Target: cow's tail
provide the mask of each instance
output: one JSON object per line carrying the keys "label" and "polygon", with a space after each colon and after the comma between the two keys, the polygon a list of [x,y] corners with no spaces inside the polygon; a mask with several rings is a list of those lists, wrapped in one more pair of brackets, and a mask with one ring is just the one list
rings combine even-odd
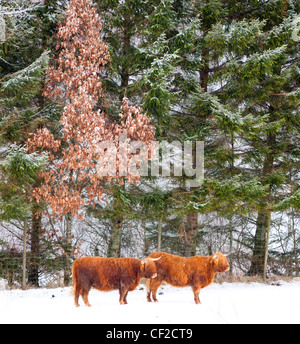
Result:
{"label": "cow's tail", "polygon": [[77,278],[76,273],[75,265],[73,262],[72,271],[72,277],[73,287],[70,293],[71,293],[72,296],[75,296],[76,292],[76,284],[77,286],[76,280],[76,276]]}

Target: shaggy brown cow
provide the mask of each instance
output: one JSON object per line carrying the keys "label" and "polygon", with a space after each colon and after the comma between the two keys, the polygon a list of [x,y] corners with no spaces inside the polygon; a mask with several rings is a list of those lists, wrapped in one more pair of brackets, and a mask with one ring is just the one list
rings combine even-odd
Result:
{"label": "shaggy brown cow", "polygon": [[92,287],[102,291],[108,291],[116,289],[119,289],[120,297],[120,304],[127,304],[127,297],[128,291],[134,290],[142,277],[150,279],[156,277],[156,267],[154,261],[157,259],[146,258],[143,260],[132,258],[113,258],[91,257],[82,257],[75,260],[72,267],[73,283],[73,289],[75,305],[79,307],[78,299],[80,295],[87,306],[91,306],[88,300],[88,296],[89,292]]}
{"label": "shaggy brown cow", "polygon": [[149,255],[149,257],[154,258],[161,257],[161,259],[156,262],[157,278],[146,281],[147,291],[147,298],[148,302],[151,302],[151,292],[154,301],[158,303],[156,296],[157,290],[160,285],[164,281],[173,286],[180,287],[191,286],[194,293],[194,299],[196,304],[200,304],[199,294],[201,289],[211,284],[216,273],[221,273],[229,270],[229,264],[224,254],[218,253],[208,257],[197,256],[191,257],[182,257],[161,252],[156,252]]}

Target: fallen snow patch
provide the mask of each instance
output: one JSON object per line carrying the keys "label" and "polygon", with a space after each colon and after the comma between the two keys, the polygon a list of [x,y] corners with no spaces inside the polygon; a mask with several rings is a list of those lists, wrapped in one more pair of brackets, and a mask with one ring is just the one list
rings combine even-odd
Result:
{"label": "fallen snow patch", "polygon": [[92,289],[88,298],[93,307],[86,307],[80,297],[79,302],[82,307],[76,308],[71,293],[71,288],[41,289],[0,291],[0,323],[85,323],[118,324],[194,324],[221,323],[293,323],[300,324],[300,282],[298,278],[290,282],[280,281],[280,286],[256,283],[224,283],[220,285],[214,283],[200,292],[201,305],[194,304],[193,295],[191,288],[175,288],[167,285],[160,288],[159,303],[147,303],[145,285],[140,285],[134,292],[128,292],[128,305],[119,305],[119,291],[101,292]]}

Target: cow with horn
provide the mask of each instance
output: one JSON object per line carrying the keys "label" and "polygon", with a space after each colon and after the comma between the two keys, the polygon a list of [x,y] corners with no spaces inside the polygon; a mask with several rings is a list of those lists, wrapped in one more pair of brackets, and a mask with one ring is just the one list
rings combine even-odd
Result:
{"label": "cow with horn", "polygon": [[151,293],[154,302],[158,302],[156,296],[157,290],[163,281],[175,287],[182,287],[191,286],[194,294],[194,299],[196,304],[201,304],[199,297],[200,290],[212,283],[216,273],[222,273],[229,270],[229,265],[226,258],[230,253],[226,255],[219,253],[206,257],[202,256],[182,257],[162,252],[155,252],[149,255],[149,258],[161,258],[155,262],[157,275],[155,279],[149,279],[146,281],[147,293],[147,298],[148,302],[151,302]]}

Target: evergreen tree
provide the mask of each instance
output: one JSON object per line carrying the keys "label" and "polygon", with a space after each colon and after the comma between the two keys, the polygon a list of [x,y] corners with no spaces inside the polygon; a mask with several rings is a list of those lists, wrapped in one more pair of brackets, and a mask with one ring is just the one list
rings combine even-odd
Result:
{"label": "evergreen tree", "polygon": [[[46,156],[34,153],[28,154],[25,148],[21,148],[17,146],[13,146],[5,160],[0,165],[0,173],[1,177],[0,188],[0,219],[8,222],[13,219],[23,221],[23,280],[22,285],[24,289],[26,285],[26,254],[27,242],[28,218],[31,213],[34,217],[37,212],[37,207],[35,203],[32,199],[32,188],[39,183],[38,175],[46,164]],[[31,254],[34,256],[28,269],[28,282],[38,287],[38,264],[36,260],[38,252],[34,251],[39,245],[35,241],[39,241],[39,237],[36,239],[34,229],[31,230]],[[35,219],[33,218],[33,227]]]}
{"label": "evergreen tree", "polygon": [[[39,3],[34,4],[30,1],[23,1],[21,5],[19,1],[3,1],[0,11],[3,15],[6,31],[5,40],[0,46],[0,142],[4,147],[5,156],[12,149],[20,149],[21,152],[30,132],[42,125],[51,123],[55,126],[54,122],[57,118],[57,109],[51,105],[45,104],[41,94],[44,81],[44,74],[49,60],[48,41],[54,28],[47,30],[40,19],[49,15],[48,8],[50,1],[46,2],[45,6]],[[30,242],[31,256],[37,258],[40,254],[40,241],[42,217],[40,207],[31,198],[30,202],[31,220],[27,222],[30,227]],[[30,265],[28,278],[30,283],[38,286],[38,259]],[[57,1],[51,1],[52,5],[51,11],[56,10],[51,16],[52,23],[56,23],[58,16],[58,8]],[[30,179],[32,183],[30,190],[39,185],[40,179]],[[19,203],[21,213],[23,208],[27,210],[27,206]],[[2,177],[10,179],[10,175],[5,176],[5,170]],[[11,146],[12,142],[21,147]]]}
{"label": "evergreen tree", "polygon": [[[299,55],[298,43],[292,40],[293,20],[300,11],[295,2],[280,1],[262,4],[252,1],[240,3],[232,1],[226,9],[219,3],[221,12],[216,10],[207,12],[211,14],[207,22],[210,26],[203,31],[202,40],[202,59],[209,61],[200,75],[202,91],[196,93],[193,110],[211,117],[210,136],[213,132],[218,133],[211,142],[215,148],[210,159],[205,160],[208,165],[206,182],[210,184],[210,175],[219,180],[217,185],[212,188],[214,204],[225,197],[229,205],[228,210],[232,211],[231,203],[240,199],[244,208],[247,204],[257,212],[256,231],[253,249],[252,264],[248,273],[253,274],[265,275],[267,258],[268,242],[271,220],[271,214],[277,201],[284,196],[291,179],[286,177],[287,172],[296,167],[299,131],[299,95],[297,91],[299,83],[298,68]],[[217,5],[217,2],[208,2],[207,5]],[[234,191],[242,192],[240,198]],[[210,83],[215,86],[211,89],[208,87]],[[219,14],[215,21],[209,21]],[[203,85],[206,76],[208,84]],[[239,3],[239,15],[236,11]],[[233,19],[225,23],[225,19]]]}

